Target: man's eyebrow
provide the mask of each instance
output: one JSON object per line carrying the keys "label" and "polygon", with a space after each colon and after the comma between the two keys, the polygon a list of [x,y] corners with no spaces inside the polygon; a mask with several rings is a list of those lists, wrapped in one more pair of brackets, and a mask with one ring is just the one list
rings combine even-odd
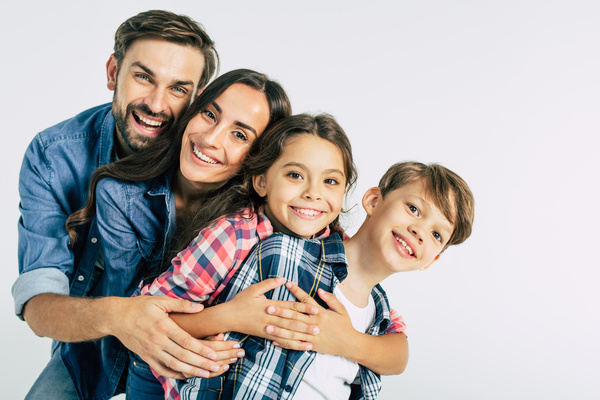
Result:
{"label": "man's eyebrow", "polygon": [[[131,66],[136,66],[143,70],[146,74],[152,77],[155,77],[155,74],[147,67],[141,63],[139,62],[134,62]],[[193,86],[195,82],[191,81],[177,81],[173,83],[178,86]]]}

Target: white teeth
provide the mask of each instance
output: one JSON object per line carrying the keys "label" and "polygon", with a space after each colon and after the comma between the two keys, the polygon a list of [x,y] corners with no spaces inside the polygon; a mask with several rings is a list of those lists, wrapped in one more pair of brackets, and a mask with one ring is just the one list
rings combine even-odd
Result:
{"label": "white teeth", "polygon": [[315,216],[321,214],[321,212],[319,211],[309,209],[305,209],[295,208],[296,211],[302,214],[309,216]]}
{"label": "white teeth", "polygon": [[156,121],[147,119],[143,117],[136,113],[136,115],[140,121],[141,121],[147,125],[152,126],[157,128],[163,125],[164,121]]}
{"label": "white teeth", "polygon": [[395,236],[396,240],[401,244],[410,255],[413,255],[413,251],[411,247],[409,246],[408,245],[404,240],[399,237]]}
{"label": "white teeth", "polygon": [[196,148],[195,144],[192,144],[192,148],[195,155],[201,160],[211,164],[217,164],[218,162],[202,153]]}

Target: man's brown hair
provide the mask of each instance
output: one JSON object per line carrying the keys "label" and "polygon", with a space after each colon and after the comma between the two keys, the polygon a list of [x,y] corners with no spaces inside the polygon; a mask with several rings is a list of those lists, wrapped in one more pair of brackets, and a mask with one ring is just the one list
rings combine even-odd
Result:
{"label": "man's brown hair", "polygon": [[219,58],[211,38],[207,35],[202,26],[189,17],[162,10],[149,10],[138,14],[128,19],[120,25],[115,34],[114,54],[117,61],[117,66],[120,67],[121,62],[127,50],[137,39],[158,39],[182,45],[195,47],[204,55],[205,65],[199,84],[199,88],[206,86],[210,80],[218,71]]}
{"label": "man's brown hair", "polygon": [[474,197],[466,182],[454,172],[443,166],[435,163],[427,164],[411,161],[396,163],[388,169],[379,182],[379,188],[384,197],[392,191],[420,179],[424,184],[431,200],[442,212],[447,220],[454,226],[452,235],[444,248],[464,242],[471,235],[474,218]]}

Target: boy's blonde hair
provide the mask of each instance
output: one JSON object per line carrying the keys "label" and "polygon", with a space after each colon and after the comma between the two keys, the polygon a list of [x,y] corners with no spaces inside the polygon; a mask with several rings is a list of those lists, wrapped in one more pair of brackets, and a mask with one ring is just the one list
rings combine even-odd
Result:
{"label": "boy's blonde hair", "polygon": [[392,191],[420,179],[424,184],[431,200],[442,212],[448,221],[453,224],[454,228],[452,235],[444,248],[464,242],[471,235],[474,216],[474,197],[466,182],[454,172],[438,164],[426,164],[418,162],[401,162],[395,164],[388,169],[379,182],[379,187],[383,197]]}

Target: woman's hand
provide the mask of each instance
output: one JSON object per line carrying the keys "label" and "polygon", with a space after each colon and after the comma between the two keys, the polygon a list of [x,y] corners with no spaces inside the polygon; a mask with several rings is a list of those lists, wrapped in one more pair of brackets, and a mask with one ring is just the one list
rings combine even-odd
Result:
{"label": "woman's hand", "polygon": [[300,304],[314,308],[314,312],[310,315],[303,315],[288,308],[283,308],[276,306],[268,307],[267,313],[281,317],[285,322],[280,322],[278,326],[272,325],[267,327],[267,332],[282,339],[274,340],[274,344],[288,349],[288,340],[292,338],[303,340],[306,336],[291,335],[290,330],[285,328],[296,325],[300,323],[311,324],[318,327],[317,335],[312,337],[313,350],[321,353],[345,356],[349,343],[352,343],[352,336],[358,332],[353,327],[349,316],[345,308],[333,294],[320,289],[318,293],[321,299],[328,305],[329,309],[325,309],[303,290],[292,282],[287,282],[285,287],[299,300]]}
{"label": "woman's hand", "polygon": [[252,285],[240,292],[230,301],[222,305],[229,305],[238,323],[235,330],[243,333],[268,339],[283,344],[287,349],[300,350],[311,350],[313,346],[311,341],[319,331],[319,327],[311,320],[311,316],[319,311],[312,303],[270,300],[265,297],[265,293],[280,286],[286,281],[282,278],[271,278]]}

